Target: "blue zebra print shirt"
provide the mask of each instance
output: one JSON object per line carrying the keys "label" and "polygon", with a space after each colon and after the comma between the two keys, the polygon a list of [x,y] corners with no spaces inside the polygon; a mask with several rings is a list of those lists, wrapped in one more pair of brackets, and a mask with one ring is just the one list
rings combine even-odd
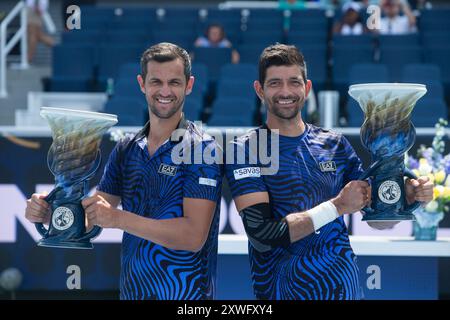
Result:
{"label": "blue zebra print shirt", "polygon": [[[338,134],[306,123],[305,131],[301,136],[295,137],[279,136],[279,171],[274,175],[259,175],[259,168],[264,167],[259,160],[253,166],[251,160],[254,156],[249,153],[249,140],[260,137],[261,129],[267,129],[266,125],[230,142],[236,158],[239,149],[245,153],[245,164],[226,164],[226,174],[233,197],[256,192],[268,192],[272,212],[276,218],[281,218],[291,213],[305,211],[337,195],[346,183],[357,179],[362,170],[361,162],[346,138]],[[254,292],[258,299],[360,299],[362,291],[359,284],[356,258],[349,243],[348,232],[342,216],[314,233],[292,244],[286,249],[280,247],[264,253],[257,252],[249,242],[249,254]],[[268,151],[271,144],[268,133]]]}
{"label": "blue zebra print shirt", "polygon": [[[120,286],[120,299],[148,299],[181,300],[214,299],[215,289],[220,201],[222,177],[220,165],[203,163],[197,164],[178,163],[172,160],[171,151],[181,143],[187,143],[186,146],[196,144],[195,152],[191,152],[191,156],[207,147],[214,151],[217,143],[191,122],[183,119],[179,126],[186,130],[186,134],[177,141],[168,140],[150,157],[147,146],[148,123],[144,129],[145,134],[131,141],[128,148],[122,148],[120,141],[112,151],[97,190],[121,197],[123,209],[148,218],[157,219],[170,219],[183,216],[183,197],[205,199],[217,202],[214,216],[206,243],[200,251],[196,253],[187,251],[173,250],[124,232],[122,244]],[[120,152],[126,153],[120,156]]]}

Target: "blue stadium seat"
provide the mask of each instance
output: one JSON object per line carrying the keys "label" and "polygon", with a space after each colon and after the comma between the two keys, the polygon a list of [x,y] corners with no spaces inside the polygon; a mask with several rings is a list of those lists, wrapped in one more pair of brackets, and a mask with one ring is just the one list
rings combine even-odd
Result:
{"label": "blue stadium seat", "polygon": [[440,99],[427,98],[427,96],[423,96],[417,103],[412,113],[412,117],[411,117],[413,124],[417,127],[434,127],[440,118],[448,119],[448,109],[444,101]]}
{"label": "blue stadium seat", "polygon": [[93,79],[94,71],[95,54],[92,46],[82,45],[58,45],[53,48],[52,70],[53,70],[52,78],[50,82],[50,91],[66,91],[70,92],[89,91],[89,81]]}
{"label": "blue stadium seat", "polygon": [[251,18],[246,25],[246,31],[254,31],[265,32],[280,31],[280,33],[283,29],[283,20],[281,19],[258,20],[256,20]]}
{"label": "blue stadium seat", "polygon": [[196,33],[197,28],[198,24],[197,18],[192,19],[191,17],[187,19],[180,19],[176,18],[172,19],[157,20],[152,22],[152,27],[155,31],[176,32],[188,32]]}
{"label": "blue stadium seat", "polygon": [[210,80],[212,81],[216,81],[220,74],[220,70],[222,66],[231,62],[231,48],[194,48],[194,62],[202,63],[207,66]]}
{"label": "blue stadium seat", "polygon": [[208,14],[207,19],[210,19],[216,21],[224,21],[229,22],[231,21],[240,23],[241,19],[241,10],[239,9],[227,9],[223,10],[215,8],[210,8],[207,10]]}
{"label": "blue stadium seat", "polygon": [[277,42],[283,42],[283,35],[281,29],[273,29],[270,31],[262,31],[258,30],[254,31],[249,30],[241,33],[241,44],[257,44],[263,46],[267,46],[273,44]]}
{"label": "blue stadium seat", "polygon": [[102,18],[104,17],[99,18],[92,16],[84,15],[83,13],[83,17],[81,21],[81,26],[82,30],[97,31],[104,31],[106,28],[109,21],[109,19],[107,18]]}
{"label": "blue stadium seat", "polygon": [[373,46],[373,37],[370,35],[334,35],[332,39],[332,42],[334,47],[350,46],[360,46],[369,47]]}
{"label": "blue stadium seat", "polygon": [[312,80],[315,90],[322,90],[327,79],[327,49],[324,44],[314,45],[308,45],[304,44],[301,47],[299,43],[297,46],[303,54],[306,62],[307,68],[307,78]]}
{"label": "blue stadium seat", "polygon": [[294,20],[309,20],[318,21],[324,23],[326,23],[327,19],[325,10],[321,9],[310,9],[306,10],[292,10],[291,13],[291,19]]}
{"label": "blue stadium seat", "polygon": [[131,17],[116,17],[107,21],[106,25],[106,29],[115,31],[124,30],[146,31],[147,32],[152,31],[153,23],[151,19],[142,19]]}
{"label": "blue stadium seat", "polygon": [[295,20],[291,19],[290,26],[290,31],[301,32],[299,31],[310,32],[315,32],[323,34],[327,34],[328,30],[328,25],[326,21],[304,20]]}
{"label": "blue stadium seat", "polygon": [[253,117],[255,110],[255,103],[252,99],[233,98],[223,97],[214,101],[212,109],[212,115],[208,122],[208,125],[221,126],[229,125],[232,126],[240,125],[241,126],[251,126],[253,123]]}
{"label": "blue stadium seat", "polygon": [[363,64],[355,64],[350,67],[349,74],[349,84],[368,83],[386,83],[390,81],[389,70],[387,66],[383,64],[369,63]]}
{"label": "blue stadium seat", "polygon": [[261,44],[241,44],[237,49],[240,55],[240,62],[243,63],[257,63],[262,52],[266,46]]}
{"label": "blue stadium seat", "polygon": [[195,79],[194,85],[194,89],[197,88],[202,92],[202,95],[204,95],[208,92],[209,88],[209,82],[208,69],[206,65],[204,64],[196,62],[192,64],[192,68],[191,72]]}
{"label": "blue stadium seat", "polygon": [[126,63],[121,65],[118,70],[118,74],[117,78],[119,79],[123,78],[130,79],[136,79],[136,75],[141,74],[141,68],[140,63],[136,62],[129,62],[131,63]]}
{"label": "blue stadium seat", "polygon": [[297,31],[292,31],[288,33],[287,39],[287,43],[297,45],[299,49],[301,49],[303,45],[308,45],[306,46],[321,44],[325,46],[327,42],[327,35],[322,33]]}
{"label": "blue stadium seat", "polygon": [[252,64],[250,63],[228,64],[222,66],[220,73],[220,79],[225,80],[241,82],[249,82],[251,83],[258,78],[258,68],[256,62]]}
{"label": "blue stadium seat", "polygon": [[440,83],[426,83],[426,81],[418,82],[418,81],[415,83],[421,83],[426,85],[427,89],[426,97],[429,99],[437,100],[441,99],[440,100],[444,101],[445,97],[444,92],[444,88],[442,84]]}
{"label": "blue stadium seat", "polygon": [[347,110],[348,118],[347,116],[348,126],[351,127],[359,127],[363,124],[364,118],[364,114],[357,101],[352,98],[349,97],[347,101],[347,107],[346,105]]}
{"label": "blue stadium seat", "polygon": [[425,50],[425,62],[435,64],[439,66],[441,70],[442,79],[445,85],[448,86],[450,85],[450,59],[449,61],[450,53],[450,46],[443,47],[439,47],[429,48]]}
{"label": "blue stadium seat", "polygon": [[280,10],[272,9],[250,9],[249,12],[250,14],[248,18],[249,22],[252,21],[277,21],[281,22],[283,19],[283,14]]}
{"label": "blue stadium seat", "polygon": [[139,61],[142,53],[142,46],[108,45],[101,45],[99,48],[99,54],[98,58],[99,64],[99,72],[98,76],[100,81],[102,82],[111,77],[113,78],[117,77],[118,70],[122,64],[127,63]]}
{"label": "blue stadium seat", "polygon": [[421,36],[422,42],[422,43],[425,48],[442,47],[446,45],[450,48],[450,32],[445,33],[427,32],[423,32]]}
{"label": "blue stadium seat", "polygon": [[100,7],[89,5],[82,5],[80,7],[83,17],[83,18],[88,17],[99,19],[103,18],[104,19],[109,19],[115,16],[115,8],[111,7]]}
{"label": "blue stadium seat", "polygon": [[193,121],[197,120],[201,120],[201,114],[203,107],[203,105],[202,100],[196,99],[190,96],[187,96],[183,107],[183,111],[186,119]]}
{"label": "blue stadium seat", "polygon": [[442,81],[441,72],[439,66],[432,64],[408,64],[403,67],[402,74],[402,82],[425,83],[423,84],[432,83],[441,83]]}
{"label": "blue stadium seat", "polygon": [[126,29],[122,29],[116,30],[112,29],[107,31],[104,35],[103,42],[105,44],[115,44],[126,43],[128,46],[133,45],[144,47],[145,43],[149,43],[154,39],[151,33],[147,31],[140,30]]}
{"label": "blue stadium seat", "polygon": [[141,99],[129,97],[121,97],[115,96],[106,103],[104,108],[104,112],[118,115],[118,126],[140,126],[144,125],[146,115],[148,112],[147,105],[143,103]]}
{"label": "blue stadium seat", "polygon": [[419,29],[423,32],[441,32],[450,29],[450,21],[448,17],[450,16],[450,9],[444,9],[438,8],[440,9],[425,10],[421,11],[421,14],[419,18]]}
{"label": "blue stadium seat", "polygon": [[450,15],[450,9],[446,8],[437,8],[433,9],[429,9],[423,10],[420,13],[420,17],[421,21],[434,21],[438,20],[439,21],[443,20],[447,20]]}
{"label": "blue stadium seat", "polygon": [[421,47],[417,46],[412,46],[408,47],[405,46],[401,47],[381,47],[381,55],[380,62],[385,64],[389,67],[391,77],[391,81],[398,82],[401,78],[401,73],[403,68],[406,64],[419,63],[423,63],[422,52]]}
{"label": "blue stadium seat", "polygon": [[154,8],[141,8],[135,7],[137,8],[129,7],[125,7],[121,9],[123,10],[122,18],[123,18],[131,20],[145,20],[150,21],[155,19],[156,15],[156,9]]}
{"label": "blue stadium seat", "polygon": [[362,63],[373,63],[373,50],[372,46],[363,46],[343,45],[341,46],[335,46],[333,49],[333,80],[334,84],[338,87],[338,90],[343,88],[341,86],[347,87],[349,80],[349,72],[352,65]]}
{"label": "blue stadium seat", "polygon": [[236,81],[232,79],[226,79],[224,80],[220,80],[217,86],[217,99],[226,98],[239,98],[244,99],[251,100],[256,102],[256,96],[253,85],[254,80],[250,81]]}
{"label": "blue stadium seat", "polygon": [[62,33],[62,43],[65,45],[96,45],[100,42],[103,37],[102,33],[97,30],[86,31],[85,29],[78,30],[74,30],[66,31]]}
{"label": "blue stadium seat", "polygon": [[145,96],[140,89],[139,85],[136,79],[128,78],[120,78],[115,82],[114,89],[114,97],[118,97],[135,98],[142,100],[142,103],[146,104]]}
{"label": "blue stadium seat", "polygon": [[183,21],[198,21],[199,17],[199,9],[194,7],[173,7],[171,8],[164,8],[165,12],[164,21],[176,21],[174,20]]}
{"label": "blue stadium seat", "polygon": [[420,39],[418,34],[410,34],[406,35],[382,35],[378,36],[378,38],[379,44],[381,48],[394,47],[404,47],[419,46],[420,44]]}
{"label": "blue stadium seat", "polygon": [[161,30],[159,28],[157,33],[156,31],[153,38],[155,43],[166,42],[170,42],[176,44],[189,51],[192,49],[194,42],[196,38],[196,35],[193,29],[185,28],[186,29],[170,30]]}

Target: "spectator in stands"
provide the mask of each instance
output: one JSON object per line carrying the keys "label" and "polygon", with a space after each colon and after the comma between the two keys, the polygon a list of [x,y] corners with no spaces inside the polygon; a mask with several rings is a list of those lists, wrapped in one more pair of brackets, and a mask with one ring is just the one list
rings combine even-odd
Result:
{"label": "spectator in stands", "polygon": [[[413,33],[417,31],[416,26],[416,18],[413,14],[407,1],[408,0],[380,0],[380,6],[382,9],[384,17],[381,18],[380,24],[380,28],[379,33],[387,35],[400,35],[404,34]],[[400,11],[404,13],[404,15],[400,15]]]}
{"label": "spectator in stands", "polygon": [[26,2],[28,9],[27,23],[28,23],[27,29],[28,35],[28,61],[32,62],[38,43],[41,42],[45,44],[50,47],[54,46],[54,42],[53,38],[46,34],[43,29],[43,15],[46,14],[49,4],[48,0],[27,0]]}
{"label": "spectator in stands", "polygon": [[334,25],[333,31],[335,34],[348,35],[360,35],[368,31],[363,22],[362,18],[360,14],[361,7],[360,3],[355,2],[351,1],[346,3],[342,7],[342,12],[343,14],[340,20]]}
{"label": "spectator in stands", "polygon": [[[226,37],[224,28],[218,24],[210,24],[207,29],[204,36],[197,38],[194,44],[195,47],[200,47],[221,48],[233,48],[232,44]],[[240,58],[239,53],[234,48],[232,51],[232,63],[239,63]]]}

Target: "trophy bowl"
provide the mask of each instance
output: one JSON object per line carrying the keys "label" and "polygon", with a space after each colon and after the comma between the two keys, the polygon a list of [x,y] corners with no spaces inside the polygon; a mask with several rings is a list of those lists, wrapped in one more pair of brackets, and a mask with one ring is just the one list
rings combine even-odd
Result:
{"label": "trophy bowl", "polygon": [[40,114],[48,123],[52,131],[53,141],[47,156],[47,164],[49,169],[55,177],[55,188],[44,198],[51,206],[51,217],[48,230],[42,223],[36,223],[36,228],[43,238],[38,242],[38,246],[66,248],[87,249],[93,248],[91,241],[100,234],[101,228],[96,226],[90,231],[86,232],[85,214],[81,202],[89,193],[89,179],[93,177],[101,162],[100,146],[102,138],[109,128],[117,123],[117,115],[68,109],[42,107]]}
{"label": "trophy bowl", "polygon": [[349,95],[358,102],[364,113],[364,121],[361,127],[360,136],[362,144],[371,154],[371,164],[359,179],[364,180],[368,179],[372,189],[372,202],[370,206],[362,209],[364,213],[363,221],[391,221],[414,220],[413,211],[421,204],[417,201],[411,204],[407,203],[405,193],[405,178],[417,178],[411,171],[405,168],[404,155],[414,145],[416,134],[415,128],[411,121],[411,114],[416,103],[427,91],[425,85],[419,84],[395,83],[371,83],[351,85],[349,89]]}

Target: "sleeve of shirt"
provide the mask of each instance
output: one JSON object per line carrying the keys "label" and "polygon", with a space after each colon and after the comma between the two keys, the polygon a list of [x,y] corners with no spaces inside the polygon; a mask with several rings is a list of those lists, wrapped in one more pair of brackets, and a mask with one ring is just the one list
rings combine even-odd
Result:
{"label": "sleeve of shirt", "polygon": [[202,156],[197,158],[197,160],[193,157],[190,164],[185,164],[184,191],[183,196],[187,198],[194,198],[210,200],[215,202],[219,200],[221,196],[222,180],[222,166],[215,160],[215,156],[221,151],[214,140],[205,142],[194,148],[195,152],[202,152]]}
{"label": "sleeve of shirt", "polygon": [[226,159],[225,172],[231,192],[233,198],[243,195],[258,192],[266,192],[267,188],[265,183],[261,174],[261,167],[254,161],[250,161],[250,154],[248,144],[238,140],[234,140],[228,144],[227,152],[232,152],[232,154],[227,154]]}
{"label": "sleeve of shirt", "polygon": [[358,180],[359,177],[363,172],[362,162],[349,142],[343,135],[341,141],[342,144],[348,159],[347,166],[344,175],[344,186],[348,183],[353,180]]}
{"label": "sleeve of shirt", "polygon": [[123,148],[120,147],[121,143],[119,142],[112,151],[104,168],[104,172],[100,181],[97,187],[98,191],[104,192],[112,195],[121,196],[122,192],[122,173],[120,167],[120,160],[122,156],[119,154]]}

